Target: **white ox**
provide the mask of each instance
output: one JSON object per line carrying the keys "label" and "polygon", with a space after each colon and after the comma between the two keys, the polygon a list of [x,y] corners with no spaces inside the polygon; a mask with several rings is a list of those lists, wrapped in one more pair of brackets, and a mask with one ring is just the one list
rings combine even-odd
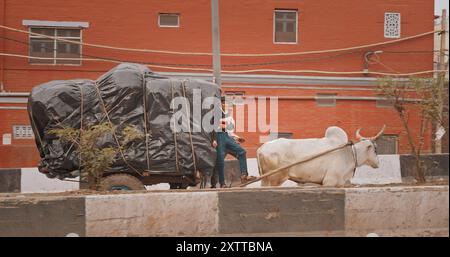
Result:
{"label": "white ox", "polygon": [[[356,132],[356,136],[359,141],[353,145],[349,145],[340,149],[328,153],[303,163],[301,163],[277,172],[272,175],[262,178],[261,186],[278,186],[287,180],[291,180],[298,183],[314,183],[334,187],[344,186],[352,177],[356,168],[363,165],[367,165],[377,169],[379,164],[376,152],[376,146],[374,142],[384,131],[385,125],[382,129],[376,136],[369,138],[365,138],[360,135],[360,128]],[[260,175],[263,175],[267,173],[296,162],[327,151],[348,143],[348,138],[346,132],[340,128],[335,126],[327,128],[324,138],[298,139],[286,139],[282,138],[271,141],[264,144],[257,150],[257,158]]]}

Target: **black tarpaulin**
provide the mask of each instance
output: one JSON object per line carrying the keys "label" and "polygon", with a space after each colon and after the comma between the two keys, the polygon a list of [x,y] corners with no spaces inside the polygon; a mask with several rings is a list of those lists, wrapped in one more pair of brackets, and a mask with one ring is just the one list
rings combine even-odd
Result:
{"label": "black tarpaulin", "polygon": [[[39,85],[33,88],[28,101],[28,110],[41,160],[39,166],[40,171],[50,177],[64,178],[80,176],[80,157],[73,145],[63,141],[54,134],[49,133],[50,130],[64,127],[85,128],[106,122],[110,123],[115,127],[116,135],[103,136],[97,147],[119,147],[121,132],[126,126],[133,126],[147,137],[140,140],[134,140],[121,147],[122,151],[118,153],[112,166],[107,172],[142,172],[176,174],[192,176],[196,170],[206,173],[212,172],[215,164],[216,151],[211,145],[211,132],[206,132],[202,126],[200,131],[194,131],[193,127],[201,122],[194,119],[193,110],[194,102],[194,90],[200,98],[195,100],[203,102],[206,97],[220,97],[220,88],[215,84],[201,80],[165,78],[151,72],[147,67],[142,65],[125,63],[119,65],[103,75],[95,81],[89,80],[75,80],[53,81]],[[189,131],[174,132],[171,128],[172,116],[180,109],[171,102],[175,97],[184,97],[190,108],[185,117],[189,117]],[[215,107],[210,106],[200,110],[202,118]]]}

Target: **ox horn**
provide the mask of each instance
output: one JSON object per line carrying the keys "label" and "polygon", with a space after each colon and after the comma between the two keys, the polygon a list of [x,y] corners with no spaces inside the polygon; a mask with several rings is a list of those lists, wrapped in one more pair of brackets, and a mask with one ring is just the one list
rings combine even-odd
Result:
{"label": "ox horn", "polygon": [[363,140],[364,138],[365,137],[361,136],[360,132],[361,128],[358,128],[356,132],[356,138],[359,140]]}
{"label": "ox horn", "polygon": [[386,127],[386,125],[383,125],[382,129],[378,132],[376,136],[372,137],[371,136],[371,140],[375,141],[373,140],[375,140],[383,134]]}

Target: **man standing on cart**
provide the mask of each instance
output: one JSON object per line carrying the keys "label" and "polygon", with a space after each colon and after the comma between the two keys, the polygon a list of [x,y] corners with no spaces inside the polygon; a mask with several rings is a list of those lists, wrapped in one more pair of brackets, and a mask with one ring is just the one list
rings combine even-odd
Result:
{"label": "man standing on cart", "polygon": [[[216,171],[219,178],[220,188],[226,188],[224,172],[225,158],[228,153],[237,158],[239,162],[239,166],[241,177],[241,183],[245,183],[256,178],[248,175],[246,152],[246,150],[242,148],[241,143],[245,142],[244,138],[240,137],[234,133],[235,123],[233,117],[231,117],[227,111],[225,97],[221,97],[221,113],[222,117],[220,121],[220,129],[216,133],[216,138],[213,142],[213,146],[217,148]],[[212,187],[215,188],[215,183],[212,182]]]}

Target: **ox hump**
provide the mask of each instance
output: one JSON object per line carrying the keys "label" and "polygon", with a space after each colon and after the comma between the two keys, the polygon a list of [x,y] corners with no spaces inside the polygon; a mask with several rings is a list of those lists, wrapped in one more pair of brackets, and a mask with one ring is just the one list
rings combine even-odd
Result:
{"label": "ox hump", "polygon": [[347,134],[344,130],[340,128],[335,126],[328,127],[325,133],[325,138],[326,138],[334,143],[339,144],[344,144],[348,142],[348,138]]}

